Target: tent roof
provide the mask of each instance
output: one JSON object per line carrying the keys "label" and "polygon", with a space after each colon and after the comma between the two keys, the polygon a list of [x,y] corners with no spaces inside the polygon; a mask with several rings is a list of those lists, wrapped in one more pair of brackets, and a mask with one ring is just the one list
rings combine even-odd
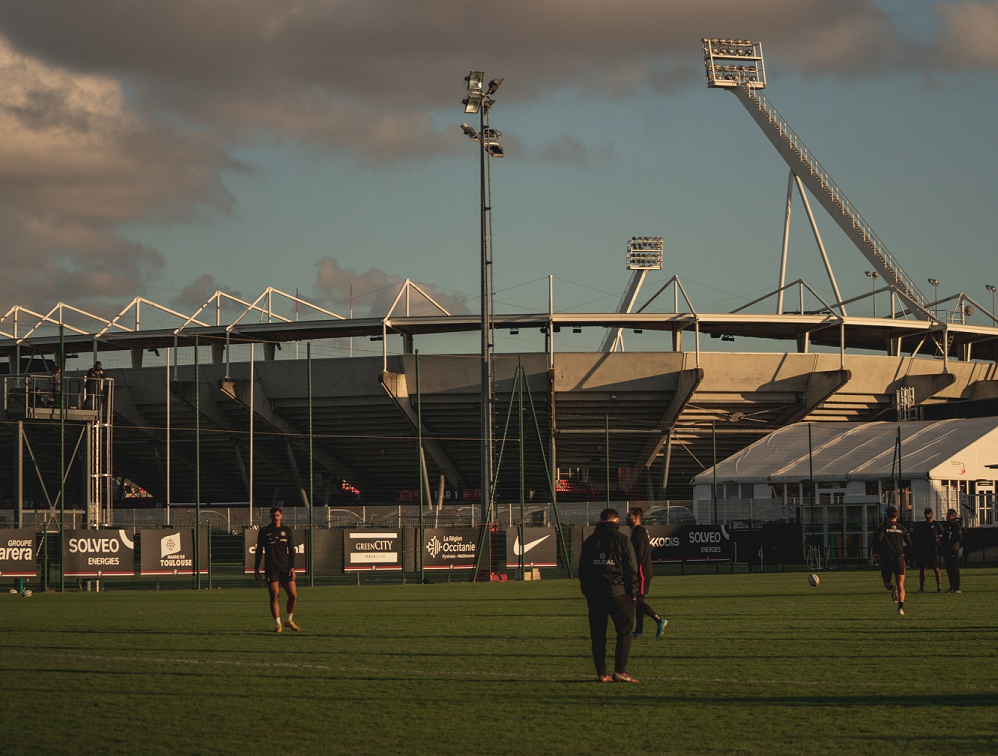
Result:
{"label": "tent roof", "polygon": [[[818,481],[869,480],[898,477],[898,462],[895,448],[900,428],[901,448],[900,463],[902,479],[970,480],[998,478],[998,418],[953,419],[934,421],[854,423],[801,423],[777,430],[716,465],[717,482],[796,482],[813,478]],[[708,469],[694,477],[693,484],[710,484],[714,479],[714,470]]]}

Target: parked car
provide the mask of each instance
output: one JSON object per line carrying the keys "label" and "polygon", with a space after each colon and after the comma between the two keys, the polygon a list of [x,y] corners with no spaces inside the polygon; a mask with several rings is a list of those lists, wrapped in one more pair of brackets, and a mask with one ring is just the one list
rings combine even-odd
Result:
{"label": "parked car", "polygon": [[645,511],[642,518],[642,525],[677,525],[696,524],[696,518],[693,512],[687,507],[679,505],[652,507]]}

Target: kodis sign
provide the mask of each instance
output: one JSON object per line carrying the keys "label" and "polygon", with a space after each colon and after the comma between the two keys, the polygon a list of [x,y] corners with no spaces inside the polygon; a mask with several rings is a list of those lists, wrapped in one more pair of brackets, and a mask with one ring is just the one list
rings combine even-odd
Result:
{"label": "kodis sign", "polygon": [[715,562],[730,562],[732,554],[732,543],[729,535],[723,526],[713,525],[684,526],[682,533],[684,541],[686,561]]}
{"label": "kodis sign", "polygon": [[[140,561],[140,574],[161,576],[170,575],[194,575],[194,561],[194,533],[192,529],[178,529],[156,530],[148,529],[140,531],[141,554]],[[201,574],[207,574],[209,561],[208,534],[205,530],[200,538],[199,549],[200,555],[199,570]]]}
{"label": "kodis sign", "polygon": [[135,552],[132,538],[127,530],[67,530],[64,534],[65,573],[66,577],[87,577],[134,576]]}
{"label": "kodis sign", "polygon": [[0,576],[14,578],[33,577],[37,576],[36,556],[36,531],[32,529],[0,529]]}
{"label": "kodis sign", "polygon": [[653,563],[678,563],[683,561],[685,551],[683,547],[683,526],[675,525],[651,525],[646,527],[648,533],[651,550],[651,559]]}

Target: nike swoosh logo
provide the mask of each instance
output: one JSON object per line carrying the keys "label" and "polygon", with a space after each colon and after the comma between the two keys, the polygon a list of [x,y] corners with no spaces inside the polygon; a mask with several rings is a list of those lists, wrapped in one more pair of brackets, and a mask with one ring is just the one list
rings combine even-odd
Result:
{"label": "nike swoosh logo", "polygon": [[526,543],[521,546],[518,534],[516,537],[513,548],[514,554],[520,556],[526,553],[551,536],[551,533],[539,539]]}

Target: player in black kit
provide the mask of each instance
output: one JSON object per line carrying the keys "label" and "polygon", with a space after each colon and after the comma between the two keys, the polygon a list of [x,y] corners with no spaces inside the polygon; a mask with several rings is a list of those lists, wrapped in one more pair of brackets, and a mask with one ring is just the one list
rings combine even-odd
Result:
{"label": "player in black kit", "polygon": [[907,528],[898,522],[898,509],[893,505],[888,505],[886,512],[887,520],[879,526],[875,536],[875,546],[879,555],[882,578],[885,588],[892,591],[892,599],[898,606],[898,614],[904,616],[905,590],[904,586],[905,570],[904,549],[913,547]]}
{"label": "player in black kit", "polygon": [[915,546],[915,553],[919,568],[919,593],[924,592],[924,586],[926,569],[930,567],[934,570],[937,586],[937,592],[941,592],[941,579],[938,549],[943,537],[943,528],[939,523],[934,521],[933,509],[927,507],[924,511],[924,520],[915,526],[913,532],[913,539]]}
{"label": "player in black kit", "polygon": [[293,534],[291,529],[282,526],[282,510],[278,507],[270,508],[271,524],[260,529],[256,548],[254,573],[257,580],[260,579],[260,560],[265,557],[265,576],[269,591],[271,611],[276,627],[275,631],[280,634],[283,629],[281,622],[279,600],[280,587],[283,587],[287,596],[286,610],[287,614],[286,626],[297,632],[301,630],[293,620],[293,613],[296,606],[297,596],[295,577],[295,555]]}
{"label": "player in black kit", "polygon": [[652,549],[647,529],[641,524],[643,513],[641,508],[636,507],[629,509],[627,523],[631,529],[631,538],[638,569],[639,585],[636,600],[635,626],[632,637],[643,637],[643,620],[645,616],[651,617],[656,624],[656,637],[661,637],[668,621],[656,613],[650,606],[645,599],[653,574],[651,556]]}

